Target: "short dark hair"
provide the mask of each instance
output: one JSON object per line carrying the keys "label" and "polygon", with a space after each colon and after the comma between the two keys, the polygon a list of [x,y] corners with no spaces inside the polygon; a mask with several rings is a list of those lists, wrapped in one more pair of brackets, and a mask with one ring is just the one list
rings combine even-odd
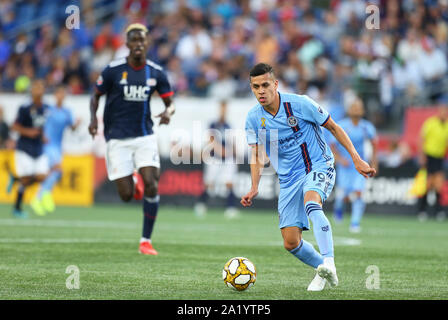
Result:
{"label": "short dark hair", "polygon": [[274,70],[272,66],[266,63],[257,63],[250,71],[250,77],[253,77],[262,75],[267,73],[271,73],[274,77]]}

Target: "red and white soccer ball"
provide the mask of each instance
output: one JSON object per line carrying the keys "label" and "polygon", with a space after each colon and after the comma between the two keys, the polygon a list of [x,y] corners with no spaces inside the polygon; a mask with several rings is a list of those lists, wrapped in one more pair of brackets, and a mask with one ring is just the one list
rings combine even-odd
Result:
{"label": "red and white soccer ball", "polygon": [[229,287],[236,290],[241,291],[245,290],[253,286],[256,280],[256,269],[254,264],[248,259],[244,257],[234,257],[229,260],[224,266],[222,273],[222,276],[225,284]]}

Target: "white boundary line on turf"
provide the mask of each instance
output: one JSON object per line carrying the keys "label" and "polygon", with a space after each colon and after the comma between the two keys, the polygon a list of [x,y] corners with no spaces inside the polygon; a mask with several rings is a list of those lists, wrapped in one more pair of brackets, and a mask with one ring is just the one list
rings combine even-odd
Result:
{"label": "white boundary line on turf", "polygon": [[139,228],[142,226],[140,224],[125,222],[120,223],[116,222],[97,221],[65,220],[29,220],[7,219],[0,219],[0,225],[5,226],[30,226],[53,227],[63,227],[86,228],[111,228],[132,229]]}
{"label": "white boundary line on turf", "polygon": [[[138,239],[108,239],[86,238],[0,238],[0,243],[30,243],[37,244],[41,243],[52,244],[67,243],[65,244],[74,243],[134,243],[138,242]],[[193,245],[207,245],[224,246],[241,245],[241,242],[214,242],[209,239],[191,241],[188,239],[183,240],[171,241],[157,241],[158,244],[179,244],[179,242],[186,243]],[[334,244],[337,246],[356,246],[361,245],[361,241],[357,239],[340,237],[334,237]],[[258,245],[271,246],[282,246],[282,242],[273,241],[263,242],[256,241]]]}

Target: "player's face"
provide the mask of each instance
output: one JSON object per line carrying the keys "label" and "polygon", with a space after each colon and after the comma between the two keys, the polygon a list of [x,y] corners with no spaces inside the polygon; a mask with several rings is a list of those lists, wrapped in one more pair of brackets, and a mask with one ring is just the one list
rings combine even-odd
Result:
{"label": "player's face", "polygon": [[129,48],[131,57],[136,59],[145,58],[148,46],[148,40],[146,35],[144,31],[138,30],[134,30],[129,33],[127,39],[127,47]]}
{"label": "player's face", "polygon": [[42,80],[38,80],[34,82],[31,88],[31,93],[33,100],[37,100],[41,99],[44,94],[45,90],[44,82]]}
{"label": "player's face", "polygon": [[58,102],[62,102],[64,100],[66,93],[65,89],[63,88],[58,88],[55,93],[55,97]]}
{"label": "player's face", "polygon": [[251,89],[259,103],[263,106],[267,106],[271,105],[274,101],[277,93],[278,85],[278,80],[275,79],[271,73],[267,73],[262,75],[251,77],[250,81],[251,85]]}
{"label": "player's face", "polygon": [[364,115],[364,109],[362,101],[358,100],[356,100],[351,106],[348,113],[351,118],[361,119]]}

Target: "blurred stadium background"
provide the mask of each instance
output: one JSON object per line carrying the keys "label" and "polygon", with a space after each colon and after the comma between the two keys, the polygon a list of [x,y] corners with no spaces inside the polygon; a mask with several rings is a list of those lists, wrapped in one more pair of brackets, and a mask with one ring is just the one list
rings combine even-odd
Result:
{"label": "blurred stadium background", "polygon": [[[57,84],[64,83],[70,89],[66,104],[83,123],[75,132],[66,132],[64,138],[64,176],[56,189],[55,198],[57,204],[90,206],[96,202],[119,201],[113,185],[107,181],[104,160],[104,140],[101,135],[92,140],[87,131],[89,119],[89,96],[100,71],[113,59],[128,55],[124,40],[124,29],[129,23],[140,22],[150,27],[150,47],[148,58],[160,64],[166,69],[175,92],[176,114],[168,127],[157,128],[163,171],[159,186],[163,203],[191,206],[203,189],[201,165],[175,165],[168,159],[173,146],[186,143],[188,152],[200,152],[202,132],[218,114],[219,101],[227,98],[229,105],[227,120],[236,129],[242,130],[247,110],[256,102],[249,89],[248,70],[253,64],[262,61],[275,65],[282,90],[306,93],[327,108],[336,121],[344,116],[347,98],[357,93],[364,101],[368,118],[376,125],[380,135],[379,144],[381,170],[378,178],[370,180],[366,196],[368,212],[413,213],[414,199],[407,194],[416,172],[416,137],[423,120],[434,113],[437,105],[448,103],[447,55],[448,51],[448,0],[391,0],[387,1],[339,0],[300,1],[288,0],[102,0],[96,1],[0,0],[0,81],[1,159],[0,202],[12,203],[13,193],[8,195],[4,191],[7,180],[4,163],[11,162],[16,134],[7,129],[14,121],[18,107],[27,101],[31,80],[44,77],[47,89],[46,102],[53,103],[52,92]],[[263,177],[259,207],[275,208],[278,186],[274,176]],[[248,165],[241,165],[234,187],[236,196],[241,196],[251,184]],[[380,9],[380,28],[370,30],[365,27],[367,4],[375,4]],[[69,29],[65,25],[73,12],[67,9],[71,4],[79,7],[80,28]],[[152,103],[153,115],[163,108],[161,100],[153,96]],[[215,205],[220,205],[225,189],[217,187]],[[236,135],[239,143],[245,144],[243,131]],[[34,192],[28,192],[25,200],[29,200]]]}

